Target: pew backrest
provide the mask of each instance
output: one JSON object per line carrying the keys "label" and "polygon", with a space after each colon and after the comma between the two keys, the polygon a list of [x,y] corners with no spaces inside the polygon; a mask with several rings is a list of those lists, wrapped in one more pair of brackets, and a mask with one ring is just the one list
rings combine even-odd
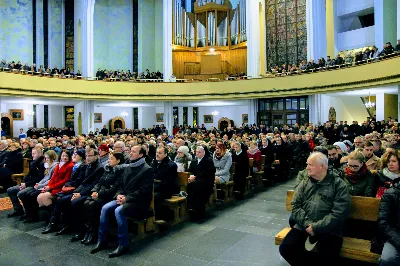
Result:
{"label": "pew backrest", "polygon": [[178,172],[177,175],[178,179],[177,180],[177,184],[179,188],[179,191],[183,191],[187,192],[188,179],[190,175],[190,173],[188,172]]}

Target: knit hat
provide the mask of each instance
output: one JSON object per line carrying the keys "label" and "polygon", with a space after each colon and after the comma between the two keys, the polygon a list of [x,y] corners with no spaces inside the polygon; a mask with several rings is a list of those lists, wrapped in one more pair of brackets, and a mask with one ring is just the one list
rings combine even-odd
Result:
{"label": "knit hat", "polygon": [[336,142],[332,145],[337,146],[341,149],[343,153],[347,154],[346,144],[345,144],[342,142]]}
{"label": "knit hat", "polygon": [[75,154],[79,155],[81,158],[85,159],[85,149],[80,149],[76,151]]}
{"label": "knit hat", "polygon": [[107,144],[101,144],[98,148],[99,151],[103,150],[104,151],[109,152],[109,148]]}
{"label": "knit hat", "polygon": [[348,146],[351,147],[353,146],[351,142],[348,140],[344,140],[343,143]]}
{"label": "knit hat", "polygon": [[178,148],[177,152],[180,152],[185,153],[183,154],[187,157],[191,157],[189,152],[189,148],[186,146],[182,146]]}

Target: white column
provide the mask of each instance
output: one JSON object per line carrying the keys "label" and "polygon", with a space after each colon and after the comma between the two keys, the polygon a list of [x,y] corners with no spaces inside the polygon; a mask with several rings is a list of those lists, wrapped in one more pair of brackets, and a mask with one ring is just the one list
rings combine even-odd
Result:
{"label": "white column", "polygon": [[169,135],[172,135],[173,129],[173,125],[174,121],[173,116],[173,109],[172,102],[168,101],[165,101],[164,104],[164,124],[167,130]]}
{"label": "white column", "polygon": [[256,99],[252,99],[248,100],[248,124],[252,124],[256,123],[257,125],[257,120],[258,104],[258,100]]}
{"label": "white column", "polygon": [[59,68],[61,69],[65,67],[65,3],[66,2],[62,1],[61,12],[61,40],[62,38],[61,44],[62,42],[61,51],[61,64],[62,64]]}
{"label": "white column", "polygon": [[387,119],[386,117],[385,119],[385,111],[384,113],[385,105],[385,94],[383,93],[377,93],[376,96],[376,104],[375,109],[376,107],[376,113],[375,111],[377,121],[379,121]]}
{"label": "white column", "polygon": [[[375,30],[375,45],[378,49],[380,52],[383,48],[383,46],[385,42],[384,37],[384,18],[383,1],[385,0],[374,0],[374,16],[375,26],[374,24]],[[382,112],[382,118],[383,116],[383,110]],[[378,120],[378,116],[377,114],[377,118]]]}
{"label": "white column", "polygon": [[258,78],[261,73],[260,64],[260,36],[259,13],[259,1],[251,0],[246,0],[246,25],[247,47],[247,75],[253,78]]}
{"label": "white column", "polygon": [[94,76],[94,63],[93,56],[94,52],[93,41],[93,20],[95,0],[86,0],[85,2],[86,4],[84,12],[84,17],[83,42],[84,43],[83,48],[83,52],[84,70],[83,75],[91,77]]}
{"label": "white column", "polygon": [[37,128],[43,128],[44,126],[44,106],[43,104],[40,104],[36,105],[36,116]]}
{"label": "white column", "polygon": [[310,95],[309,98],[309,121],[313,123],[313,125],[315,125],[319,123],[323,123],[324,122],[324,118],[323,120],[321,114],[322,107],[322,103],[321,94],[317,94],[313,95]]}
{"label": "white column", "polygon": [[400,0],[397,0],[397,39],[399,42],[400,38]]}
{"label": "white column", "polygon": [[193,107],[188,107],[188,125],[193,126]]}
{"label": "white column", "polygon": [[325,0],[306,0],[306,14],[307,36],[307,60],[315,59],[316,62],[318,58],[324,57],[325,58],[327,54],[326,47],[326,21]]}
{"label": "white column", "polygon": [[84,134],[88,134],[89,132],[94,130],[94,120],[93,122],[94,116],[94,101],[92,100],[85,100],[83,101],[82,120],[82,133]]}
{"label": "white column", "polygon": [[179,125],[182,125],[183,127],[183,107],[179,106],[178,109],[178,117]]}
{"label": "white column", "polygon": [[[164,82],[168,82],[170,78],[173,73],[172,58],[172,4],[172,0],[163,0],[163,70]],[[173,122],[170,129],[166,124],[169,133],[172,134],[172,128]],[[172,106],[171,108],[171,118],[172,116]]]}

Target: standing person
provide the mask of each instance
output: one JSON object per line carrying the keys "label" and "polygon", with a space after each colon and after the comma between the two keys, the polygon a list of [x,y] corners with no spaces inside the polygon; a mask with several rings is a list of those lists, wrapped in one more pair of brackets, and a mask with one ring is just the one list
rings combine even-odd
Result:
{"label": "standing person", "polygon": [[343,180],[328,173],[328,158],[320,152],[311,153],[307,161],[307,170],[309,178],[302,181],[296,189],[292,203],[292,214],[295,224],[293,228],[286,236],[279,247],[280,253],[285,260],[292,266],[299,265],[335,265],[343,242],[342,233],[345,221],[349,213],[351,198],[346,185]]}
{"label": "standing person", "polygon": [[241,148],[241,144],[238,142],[234,142],[233,147],[232,156],[232,160],[235,165],[234,186],[234,190],[239,192],[239,194],[235,197],[238,199],[243,199],[243,198],[245,191],[246,183],[246,179],[249,174],[249,159],[246,153]]}
{"label": "standing person", "polygon": [[138,219],[146,219],[150,211],[150,206],[152,199],[152,195],[154,179],[153,169],[145,162],[145,158],[146,150],[141,146],[138,145],[131,148],[130,163],[124,167],[121,177],[121,181],[116,194],[116,199],[104,205],[101,210],[99,231],[97,244],[95,248],[91,250],[91,254],[97,253],[107,247],[108,237],[108,232],[110,228],[110,219],[113,215],[116,219],[118,224],[118,248],[108,255],[110,258],[120,256],[128,252],[129,246],[128,217],[134,217]]}

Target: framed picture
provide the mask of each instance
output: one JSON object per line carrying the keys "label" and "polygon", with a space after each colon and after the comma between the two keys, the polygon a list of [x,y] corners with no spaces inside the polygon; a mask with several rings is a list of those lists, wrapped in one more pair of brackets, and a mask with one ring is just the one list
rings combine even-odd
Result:
{"label": "framed picture", "polygon": [[156,113],[156,122],[164,122],[164,113]]}
{"label": "framed picture", "polygon": [[102,113],[94,113],[94,123],[102,123]]}
{"label": "framed picture", "polygon": [[24,110],[22,109],[10,109],[10,115],[12,116],[13,120],[24,120]]}
{"label": "framed picture", "polygon": [[213,123],[213,115],[204,115],[204,123]]}
{"label": "framed picture", "polygon": [[248,114],[242,114],[242,123],[246,123],[247,125],[248,121]]}

